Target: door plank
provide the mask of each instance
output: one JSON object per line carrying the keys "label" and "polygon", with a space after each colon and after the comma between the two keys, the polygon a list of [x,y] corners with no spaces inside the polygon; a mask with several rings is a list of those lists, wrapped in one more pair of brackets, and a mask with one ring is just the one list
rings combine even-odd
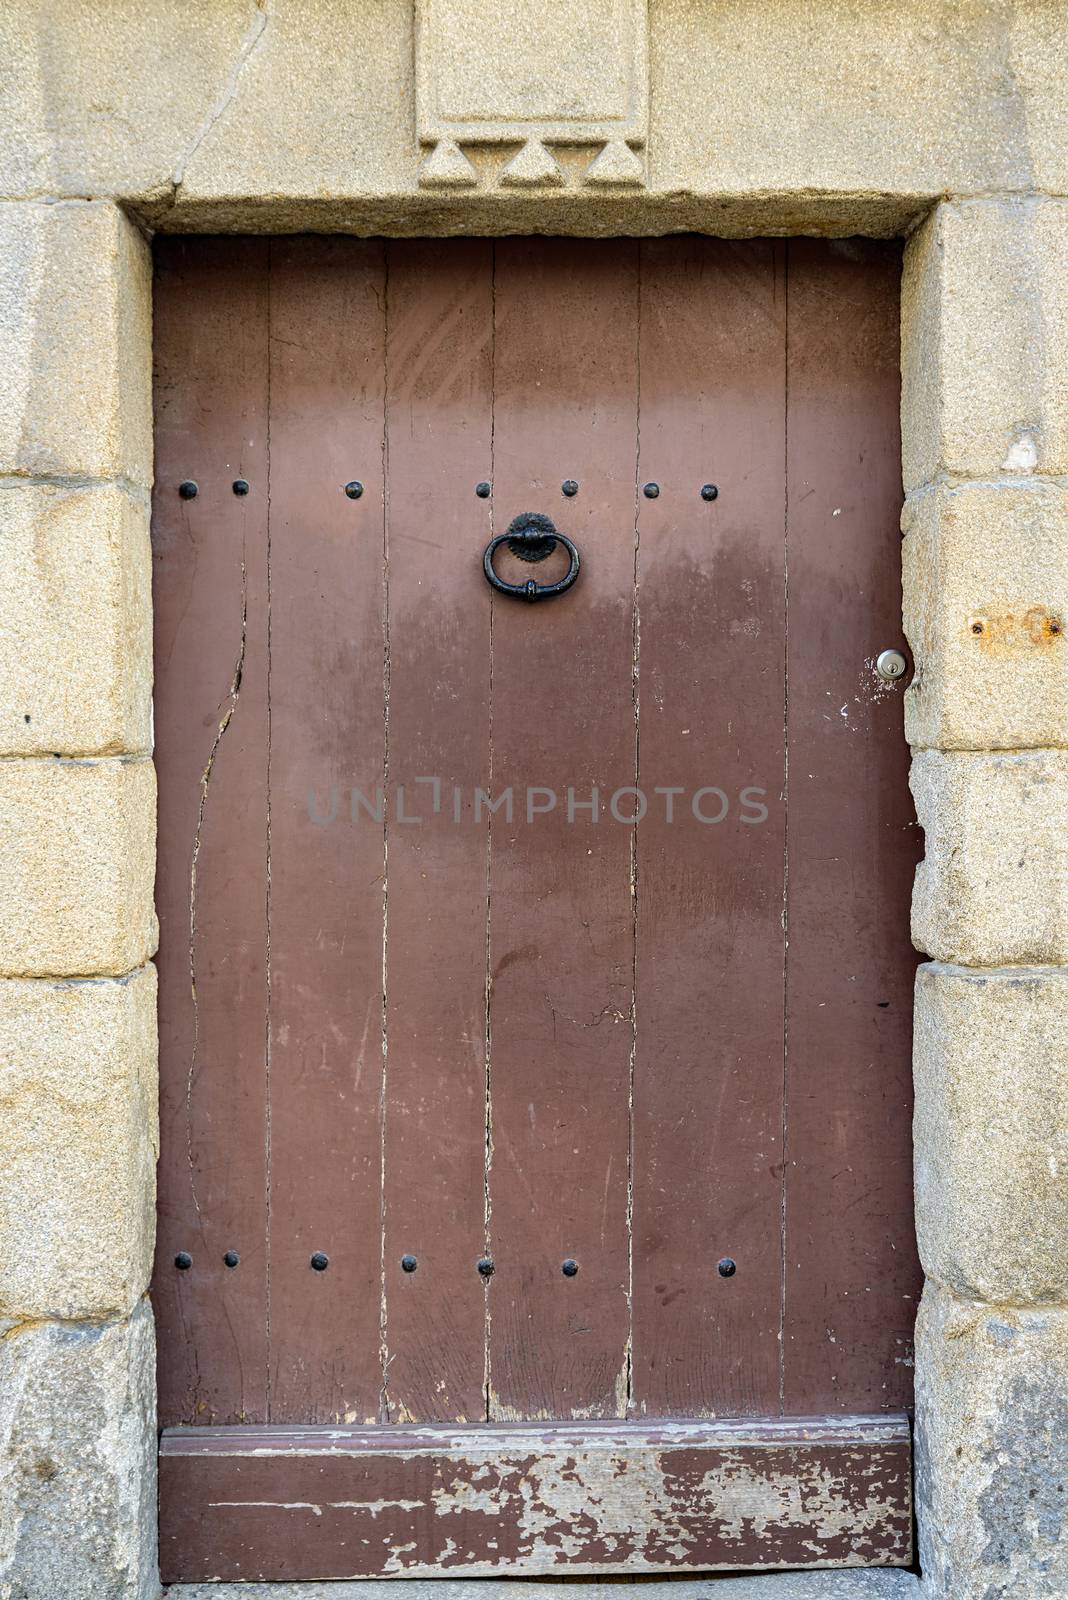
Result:
{"label": "door plank", "polygon": [[872,658],[884,647],[901,645],[898,394],[899,245],[852,240],[834,244],[799,239],[789,244],[788,492],[789,648],[789,827],[785,1410],[897,1408],[911,1396],[912,1330],[920,1282],[913,1237],[910,1145],[912,990],[917,958],[909,940],[909,909],[914,867],[922,851],[907,785],[909,756],[902,732],[902,684],[885,684],[872,672]]}
{"label": "door plank", "polygon": [[[574,808],[568,823],[566,792],[587,803],[596,784],[604,800],[635,779],[635,723],[632,688],[637,356],[637,247],[632,241],[506,240],[496,244],[493,525],[498,534],[521,512],[545,511],[577,542],[584,565],[576,585],[561,596],[532,605],[493,595],[493,790],[513,792],[514,821],[499,813],[491,822],[490,1002],[491,1082],[490,1234],[496,1271],[489,1284],[491,1418],[621,1416],[627,1404],[629,1324],[628,1175],[633,935],[629,828]],[[560,576],[561,549],[535,569],[502,552],[497,565],[507,581]],[[564,498],[561,482],[578,481],[577,497]],[[574,1277],[561,1273],[568,1259],[579,1262]]]}
{"label": "door plank", "polygon": [[[350,821],[350,786],[374,793],[384,775],[383,375],[385,255],[381,241],[303,238],[272,241],[270,269],[271,395],[270,530],[270,1416],[273,1421],[372,1422],[378,1418],[382,1378],[379,1348],[380,1294],[383,835],[381,825]],[[343,486],[354,479],[364,484],[360,499],[348,498]],[[324,1272],[309,1265],[317,1251],[329,1259]]]}
{"label": "door plank", "polygon": [[[483,1252],[485,1199],[486,957],[488,822],[473,818],[474,791],[489,786],[489,591],[478,570],[482,547],[491,534],[488,502],[475,496],[475,484],[490,477],[492,438],[492,245],[486,241],[392,242],[388,282],[389,654],[388,911],[384,1182],[385,1399],[387,1421],[477,1421],[485,1418],[485,1305],[474,1264]],[[405,1256],[415,1257],[415,1271],[401,1268]]]}
{"label": "door plank", "polygon": [[161,1562],[163,1582],[321,1580],[386,1576],[599,1574],[781,1567],[907,1565],[911,1558],[909,1431],[905,1418],[855,1417],[782,1421],[433,1428],[173,1430],[163,1435],[160,1463],[162,1499]]}
{"label": "door plank", "polygon": [[[637,831],[637,1043],[634,1090],[634,1408],[642,1416],[777,1413],[780,1357],[783,990],[785,573],[783,561],[785,317],[782,246],[766,241],[737,243],[693,238],[642,242],[641,251],[640,481],[658,483],[659,496],[639,499],[638,593],[639,605],[640,786],[650,806]],[[725,1257],[737,1263],[730,1278],[716,1270]],[[705,482],[717,484],[718,499],[701,499]]]}
{"label": "door plank", "polygon": [[[161,849],[156,888],[160,922],[161,1151],[159,1224],[153,1296],[159,1336],[159,1405],[162,1422],[266,1421],[266,1161],[267,607],[267,242],[236,240],[159,241],[155,339],[156,477],[152,531],[155,602],[155,722]],[[185,479],[199,485],[196,498],[180,499],[176,486]],[[252,485],[247,497],[235,496],[230,485],[241,476]],[[228,1249],[241,1253],[240,1271],[223,1265]],[[179,1252],[193,1258],[187,1271],[174,1266]]]}

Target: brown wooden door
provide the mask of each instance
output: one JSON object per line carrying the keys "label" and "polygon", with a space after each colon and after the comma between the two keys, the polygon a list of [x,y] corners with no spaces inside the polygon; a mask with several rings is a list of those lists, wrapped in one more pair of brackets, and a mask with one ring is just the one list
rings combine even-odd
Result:
{"label": "brown wooden door", "polygon": [[[906,1563],[911,1556],[908,1423],[917,1267],[911,1226],[908,899],[916,854],[898,686],[881,682],[872,657],[899,642],[898,247],[864,242],[293,239],[162,240],[157,253],[156,723],[160,792],[162,1143],[158,1271],[163,1571],[168,1581]],[[532,603],[492,590],[482,569],[486,543],[532,511],[573,540],[582,565],[570,590]],[[494,559],[504,582],[555,582],[568,567],[565,547],[528,562],[504,545]]]}

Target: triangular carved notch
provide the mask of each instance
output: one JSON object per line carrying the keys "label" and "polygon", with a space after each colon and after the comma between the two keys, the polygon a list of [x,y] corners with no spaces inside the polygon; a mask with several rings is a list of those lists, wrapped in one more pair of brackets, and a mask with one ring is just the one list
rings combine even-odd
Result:
{"label": "triangular carved notch", "polygon": [[422,163],[419,174],[419,182],[422,187],[445,188],[455,189],[476,187],[479,181],[478,173],[468,158],[454,141],[442,138],[433,148]]}
{"label": "triangular carved notch", "polygon": [[527,141],[506,164],[500,176],[501,185],[507,187],[537,187],[546,186],[559,187],[565,183],[564,174],[555,158],[543,143],[533,138]]}
{"label": "triangular carved notch", "polygon": [[583,183],[594,186],[634,186],[644,184],[644,169],[640,157],[622,140],[610,140],[604,145],[584,174]]}

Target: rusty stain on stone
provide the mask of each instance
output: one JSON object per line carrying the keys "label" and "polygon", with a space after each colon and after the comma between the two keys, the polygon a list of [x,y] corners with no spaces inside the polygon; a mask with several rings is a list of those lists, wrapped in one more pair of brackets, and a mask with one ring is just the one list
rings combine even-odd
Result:
{"label": "rusty stain on stone", "polygon": [[1005,657],[1028,653],[1053,646],[1063,631],[1061,619],[1041,606],[1032,606],[1022,611],[990,608],[969,618],[967,627],[986,653],[992,656]]}

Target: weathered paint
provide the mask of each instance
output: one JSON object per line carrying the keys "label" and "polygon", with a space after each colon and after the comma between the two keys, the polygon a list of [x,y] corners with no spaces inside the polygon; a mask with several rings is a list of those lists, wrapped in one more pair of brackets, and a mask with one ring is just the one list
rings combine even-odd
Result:
{"label": "weathered paint", "polygon": [[[915,849],[899,733],[901,690],[874,678],[871,652],[898,639],[897,248],[863,242],[466,240],[447,244],[305,238],[165,241],[159,251],[156,569],[160,775],[165,792],[159,878],[164,1102],[157,1276],[163,1425],[371,1426],[897,1413],[909,1404],[916,1264],[909,1197],[909,998],[915,961],[903,932]],[[750,1562],[745,1530],[767,1521],[785,1490],[743,1475],[715,1486],[715,1504],[739,1509],[712,1541],[675,1532],[677,1498],[655,1474],[638,1513],[609,1536],[590,1507],[583,1537],[550,1540],[563,1563]],[[582,551],[582,581],[548,606],[517,606],[484,583],[481,549],[520,509],[547,509]],[[304,1575],[345,1570],[352,1512],[314,1483],[236,1498],[305,1506]],[[426,1564],[436,1524],[412,1448],[409,1471],[370,1495],[408,1516],[366,1560],[380,1571],[430,1518],[405,1560]],[[549,1559],[527,1499],[495,1489],[496,1546],[535,1566]],[[791,1506],[786,1561],[828,1560],[821,1492]],[[197,1521],[201,1484],[167,1472],[164,1520]],[[475,1570],[500,1553],[449,1535],[432,1559]],[[470,1510],[472,1485],[451,1468],[446,1491]],[[877,1531],[841,1558],[881,1559]],[[543,1488],[552,1531],[563,1492]],[[500,551],[502,576],[523,575],[516,556]]]}
{"label": "weathered paint", "polygon": [[161,1449],[163,1579],[335,1579],[386,1575],[431,1576],[456,1567],[468,1575],[571,1573],[582,1574],[751,1567],[906,1565],[911,1558],[910,1441],[904,1417],[653,1424],[511,1425],[467,1428],[383,1427],[368,1429],[232,1428],[166,1430]]}

